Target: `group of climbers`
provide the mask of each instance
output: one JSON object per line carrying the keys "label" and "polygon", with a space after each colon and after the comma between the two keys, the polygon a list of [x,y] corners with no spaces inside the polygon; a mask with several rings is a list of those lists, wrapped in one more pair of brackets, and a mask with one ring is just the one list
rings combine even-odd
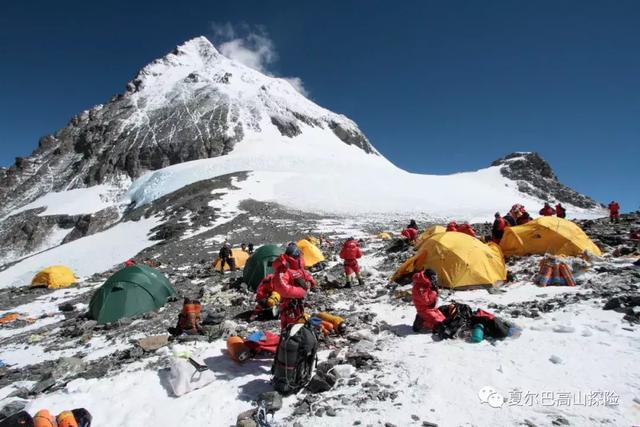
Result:
{"label": "group of climbers", "polygon": [[549,203],[545,203],[542,209],[540,209],[539,214],[542,216],[551,216],[555,215],[560,218],[566,218],[566,209],[560,204],[562,203],[557,203],[555,207],[551,207]]}
{"label": "group of climbers", "polygon": [[[219,272],[223,275],[225,266],[229,266],[228,267],[230,271],[234,272],[238,267],[233,251],[231,243],[225,242],[220,249],[218,254],[218,258],[214,264],[217,264],[219,261]],[[240,250],[248,255],[252,255],[254,251],[254,247],[253,243],[241,243]]]}
{"label": "group of climbers", "polygon": [[[276,258],[272,263],[273,274],[266,276],[256,288],[256,305],[251,319],[266,319],[275,317],[276,313],[280,321],[282,331],[286,329],[289,324],[301,322],[305,315],[304,309],[305,305],[304,301],[309,291],[315,288],[318,283],[306,269],[302,252],[296,243],[291,242],[287,246],[284,253]],[[358,259],[362,257],[362,252],[357,241],[352,236],[344,242],[339,255],[343,260],[346,283],[346,287],[352,287],[355,278],[360,286],[364,284],[360,271]]]}
{"label": "group of climbers", "polygon": [[524,206],[520,204],[514,204],[508,213],[503,217],[507,224],[507,226],[511,226],[522,225],[532,220],[531,216],[529,214],[526,210]]}
{"label": "group of climbers", "polygon": [[446,231],[451,232],[460,232],[468,235],[472,237],[477,237],[475,231],[471,225],[467,223],[458,224],[454,221],[452,221],[447,224]]}
{"label": "group of climbers", "polygon": [[33,417],[25,411],[21,411],[1,420],[0,424],[4,426],[9,426],[54,427],[90,427],[92,422],[92,416],[84,407],[71,410],[67,410],[60,412],[56,417],[48,409],[42,409],[35,413]]}
{"label": "group of climbers", "polygon": [[245,252],[250,255],[253,254],[254,250],[254,244],[252,243],[245,244],[247,243],[241,243],[241,249],[244,253]]}

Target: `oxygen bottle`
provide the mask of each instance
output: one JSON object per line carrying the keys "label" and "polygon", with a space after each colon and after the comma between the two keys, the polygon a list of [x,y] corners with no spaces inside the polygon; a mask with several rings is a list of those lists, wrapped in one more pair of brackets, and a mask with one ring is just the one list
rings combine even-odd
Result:
{"label": "oxygen bottle", "polygon": [[333,324],[333,329],[340,333],[344,333],[346,329],[345,321],[342,317],[338,316],[326,312],[322,312],[317,314],[316,318],[317,317],[321,319],[326,322]]}
{"label": "oxygen bottle", "polygon": [[474,326],[474,327],[471,334],[471,342],[476,343],[477,343],[481,342],[484,338],[484,327],[482,324],[478,324]]}

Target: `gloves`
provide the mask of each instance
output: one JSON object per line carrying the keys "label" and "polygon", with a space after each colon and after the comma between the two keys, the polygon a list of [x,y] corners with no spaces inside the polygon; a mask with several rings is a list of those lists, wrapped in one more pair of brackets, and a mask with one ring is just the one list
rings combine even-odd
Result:
{"label": "gloves", "polygon": [[271,308],[276,306],[280,303],[281,297],[279,293],[274,291],[273,291],[269,297],[267,298],[266,303],[267,307]]}

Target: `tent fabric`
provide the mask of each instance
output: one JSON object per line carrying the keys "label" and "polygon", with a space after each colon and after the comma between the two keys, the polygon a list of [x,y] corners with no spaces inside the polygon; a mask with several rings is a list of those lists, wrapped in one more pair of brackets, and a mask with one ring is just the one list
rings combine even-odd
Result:
{"label": "tent fabric", "polygon": [[376,236],[379,238],[386,241],[389,240],[393,239],[393,235],[391,233],[387,232],[381,232]]}
{"label": "tent fabric", "polygon": [[521,256],[535,254],[546,254],[572,256],[578,256],[587,251],[597,256],[601,256],[602,252],[584,232],[579,226],[568,220],[556,217],[541,217],[522,225],[506,228],[503,237],[500,242],[500,246],[505,256]]}
{"label": "tent fabric", "polygon": [[499,247],[493,243],[487,244],[464,233],[448,232],[434,234],[424,241],[419,251],[401,265],[392,278],[395,281],[413,272],[428,268],[433,269],[438,274],[440,286],[448,288],[461,288],[477,286],[493,285],[500,281],[506,280],[507,274],[503,256]]}
{"label": "tent fabric", "polygon": [[283,248],[277,245],[265,245],[256,249],[254,253],[248,259],[243,270],[243,281],[248,285],[250,289],[255,290],[262,279],[273,272],[271,266],[271,262],[284,252]]}
{"label": "tent fabric", "polygon": [[[245,264],[249,257],[249,254],[241,249],[232,249],[232,255],[235,260],[235,264],[236,268],[244,268]],[[214,262],[214,269],[219,270],[220,268],[221,261],[218,256]],[[229,266],[226,262],[223,270],[229,270]]]}
{"label": "tent fabric", "polygon": [[318,247],[308,240],[302,239],[296,243],[300,249],[304,258],[306,268],[307,267],[311,267],[325,260],[325,258],[322,252]]}
{"label": "tent fabric", "polygon": [[145,265],[139,264],[121,269],[109,278],[92,296],[89,307],[89,312],[92,318],[100,324],[110,323],[126,317],[130,317],[158,309],[164,306],[168,298],[177,295],[175,290],[165,276],[158,271]]}
{"label": "tent fabric", "polygon": [[77,280],[72,270],[68,267],[61,265],[55,265],[46,268],[37,273],[32,280],[31,287],[47,287],[53,289],[64,288],[68,287],[77,281]]}
{"label": "tent fabric", "polygon": [[436,234],[445,232],[446,228],[440,225],[436,225],[427,229],[416,238],[415,245],[416,250],[419,250],[423,242],[425,242],[427,239]]}

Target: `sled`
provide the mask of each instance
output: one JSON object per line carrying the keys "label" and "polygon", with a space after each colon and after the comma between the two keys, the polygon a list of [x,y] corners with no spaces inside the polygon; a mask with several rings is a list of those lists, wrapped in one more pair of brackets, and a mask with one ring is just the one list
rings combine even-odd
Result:
{"label": "sled", "polygon": [[237,336],[232,336],[227,339],[227,349],[232,359],[240,363],[242,363],[250,359],[263,352],[275,354],[280,338],[278,334],[267,332],[257,331],[244,338]]}

